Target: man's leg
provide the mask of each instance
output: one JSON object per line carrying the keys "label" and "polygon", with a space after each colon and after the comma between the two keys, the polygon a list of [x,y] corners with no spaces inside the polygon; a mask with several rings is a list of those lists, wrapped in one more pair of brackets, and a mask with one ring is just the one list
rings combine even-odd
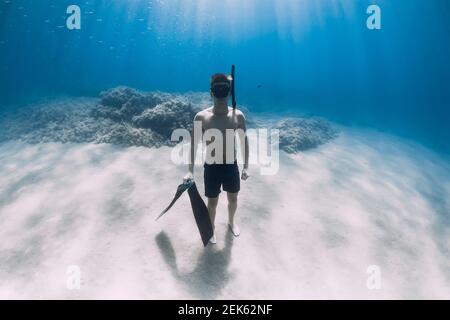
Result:
{"label": "man's leg", "polygon": [[218,197],[214,197],[216,198],[208,198],[207,197],[208,201],[207,205],[211,221],[214,230],[215,225],[215,221],[216,211],[218,203]]}
{"label": "man's leg", "polygon": [[237,209],[238,198],[238,194],[237,192],[235,193],[227,192],[228,204],[229,224],[231,230],[235,236],[239,236],[240,232],[239,228],[235,222],[234,220]]}
{"label": "man's leg", "polygon": [[[207,206],[210,217],[211,222],[213,227],[213,232],[215,229],[215,221],[216,211],[218,203],[218,197],[214,197],[216,198],[207,198],[208,200]],[[214,232],[212,237],[210,240],[211,243],[214,244],[216,243],[215,232]]]}

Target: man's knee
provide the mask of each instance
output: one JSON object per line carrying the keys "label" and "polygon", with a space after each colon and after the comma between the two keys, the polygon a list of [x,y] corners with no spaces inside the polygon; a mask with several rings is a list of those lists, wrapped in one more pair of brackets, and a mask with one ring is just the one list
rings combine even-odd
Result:
{"label": "man's knee", "polygon": [[216,198],[208,198],[208,207],[211,208],[216,208],[218,204],[218,197]]}
{"label": "man's knee", "polygon": [[228,199],[228,203],[231,204],[237,204],[238,198],[238,193],[228,193],[227,195]]}

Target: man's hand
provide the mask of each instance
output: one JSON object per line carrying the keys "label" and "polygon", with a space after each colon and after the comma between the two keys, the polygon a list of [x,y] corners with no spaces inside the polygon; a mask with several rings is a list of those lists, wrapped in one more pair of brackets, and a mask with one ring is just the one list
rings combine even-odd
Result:
{"label": "man's hand", "polygon": [[187,184],[193,181],[194,179],[192,172],[188,172],[184,177],[183,179],[183,183],[186,184]]}
{"label": "man's hand", "polygon": [[241,179],[244,181],[248,179],[250,175],[248,174],[247,169],[244,169],[242,170]]}

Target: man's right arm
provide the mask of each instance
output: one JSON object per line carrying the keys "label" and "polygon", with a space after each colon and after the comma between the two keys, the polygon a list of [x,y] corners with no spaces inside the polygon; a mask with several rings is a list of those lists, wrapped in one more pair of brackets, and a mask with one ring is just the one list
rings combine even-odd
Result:
{"label": "man's right arm", "polygon": [[[194,118],[193,127],[191,133],[191,145],[190,150],[189,165],[188,169],[191,174],[193,175],[194,171],[195,159],[196,157],[198,144],[201,139],[202,135],[202,128],[201,126],[202,122],[202,118],[201,113],[197,113]],[[200,123],[200,127],[199,129],[199,125]]]}

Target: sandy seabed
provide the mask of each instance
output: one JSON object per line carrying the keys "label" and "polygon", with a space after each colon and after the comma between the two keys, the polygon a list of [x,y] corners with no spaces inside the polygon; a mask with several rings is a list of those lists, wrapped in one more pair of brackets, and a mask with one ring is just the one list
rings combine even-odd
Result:
{"label": "sandy seabed", "polygon": [[[118,147],[109,144],[73,143],[51,143],[31,144],[15,141],[3,142],[0,146],[0,298],[44,298],[73,299],[127,298],[164,299],[230,299],[367,298],[382,299],[427,298],[450,299],[450,166],[448,160],[412,142],[378,132],[352,128],[341,128],[340,136],[328,144],[294,155],[281,153],[279,173],[273,176],[260,176],[256,167],[251,168],[251,178],[243,184],[237,218],[243,234],[235,239],[227,229],[226,200],[221,198],[217,215],[217,245],[203,249],[187,196],[183,196],[171,211],[158,222],[153,220],[170,201],[187,168],[170,163],[171,148]],[[366,285],[368,277],[367,267],[377,265],[381,272],[381,289],[369,290]],[[81,270],[81,287],[77,290],[68,289],[68,267],[76,265]],[[195,173],[199,188],[203,192],[202,167],[198,167]]]}

